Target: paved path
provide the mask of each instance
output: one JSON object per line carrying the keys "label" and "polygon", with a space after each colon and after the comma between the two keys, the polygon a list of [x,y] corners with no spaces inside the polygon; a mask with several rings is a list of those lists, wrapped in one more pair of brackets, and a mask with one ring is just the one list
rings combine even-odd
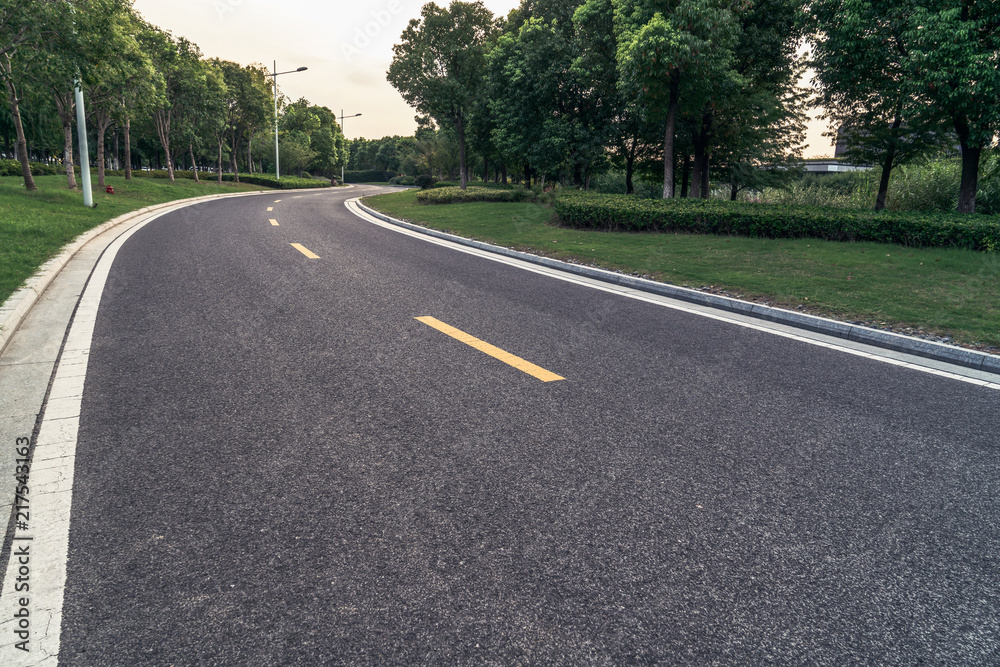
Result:
{"label": "paved path", "polygon": [[[78,434],[68,479],[39,471],[55,495],[73,498],[60,602],[31,612],[54,620],[63,664],[581,663],[780,664],[918,663],[985,664],[998,657],[1000,545],[1000,392],[487,261],[367,223],[346,211],[343,192],[273,194],[199,204],[163,216],[134,233],[108,267],[77,405]],[[45,419],[74,419],[72,406],[50,395]],[[15,622],[0,620],[3,656],[11,655]],[[72,360],[77,337],[71,332],[60,364]],[[58,522],[36,515],[32,531]],[[52,386],[74,386],[67,370]]]}

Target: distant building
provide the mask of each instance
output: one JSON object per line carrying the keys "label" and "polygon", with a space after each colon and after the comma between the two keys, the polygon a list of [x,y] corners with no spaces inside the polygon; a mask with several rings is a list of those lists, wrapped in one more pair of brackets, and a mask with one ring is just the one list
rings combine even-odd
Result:
{"label": "distant building", "polygon": [[871,168],[870,166],[852,164],[845,161],[829,158],[803,160],[803,165],[807,173],[833,173],[859,171],[867,170]]}

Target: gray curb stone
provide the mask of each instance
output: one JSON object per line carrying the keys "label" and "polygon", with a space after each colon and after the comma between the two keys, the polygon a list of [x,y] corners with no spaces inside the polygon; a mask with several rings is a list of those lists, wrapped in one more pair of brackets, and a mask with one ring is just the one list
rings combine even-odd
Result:
{"label": "gray curb stone", "polygon": [[410,230],[463,245],[559,270],[565,272],[672,298],[810,331],[986,372],[1000,374],[1000,356],[975,351],[859,326],[819,317],[715,295],[595,268],[570,263],[517,251],[445,233],[396,219],[374,210],[358,200],[358,204],[368,213],[381,220]]}

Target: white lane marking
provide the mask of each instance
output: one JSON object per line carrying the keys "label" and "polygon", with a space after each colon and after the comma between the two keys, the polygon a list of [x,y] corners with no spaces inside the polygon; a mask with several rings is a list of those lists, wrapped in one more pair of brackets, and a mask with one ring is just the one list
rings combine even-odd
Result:
{"label": "white lane marking", "polygon": [[919,364],[837,344],[727,316],[724,311],[710,312],[686,305],[669,297],[645,293],[632,289],[562,272],[556,269],[538,265],[427,235],[389,223],[372,216],[357,205],[357,197],[345,201],[345,205],[352,213],[368,222],[396,232],[479,257],[564,281],[696,315],[783,337],[885,363],[1000,391],[1000,383],[983,380],[925,366]]}
{"label": "white lane marking", "polygon": [[[27,486],[28,514],[27,529],[15,529],[13,545],[0,596],[0,663],[13,667],[24,665],[56,665],[58,661],[67,560],[75,460],[81,401],[97,311],[112,264],[119,249],[131,236],[145,225],[176,209],[169,209],[138,222],[118,236],[108,247],[95,267],[79,303],[61,355],[33,451]],[[15,616],[23,609],[28,609],[28,652],[19,649],[22,617]],[[28,590],[16,590],[26,582]]]}

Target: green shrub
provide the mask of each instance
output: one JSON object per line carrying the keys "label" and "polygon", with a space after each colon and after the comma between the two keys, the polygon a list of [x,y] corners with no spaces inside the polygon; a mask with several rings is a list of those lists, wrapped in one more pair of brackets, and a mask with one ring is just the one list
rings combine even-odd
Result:
{"label": "green shrub", "polygon": [[353,171],[344,171],[344,183],[360,183],[369,182],[378,183],[387,182],[396,175],[394,172],[373,170],[357,170]]}
{"label": "green shrub", "polygon": [[418,175],[414,180],[414,184],[425,190],[432,187],[435,183],[435,179],[431,176],[426,174]]}
{"label": "green shrub", "polygon": [[[592,176],[589,185],[591,191],[608,194],[626,194],[627,189],[625,172],[612,170]],[[654,199],[662,197],[663,185],[662,180],[657,183],[645,180],[637,172],[633,177],[634,195],[643,198]]]}
{"label": "green shrub", "polygon": [[[898,166],[892,170],[885,207],[891,211],[916,211],[928,213],[950,213],[956,210],[961,173],[961,161],[953,158],[940,158]],[[834,174],[809,174],[783,188],[766,188],[759,198],[763,203],[806,206],[829,206],[843,208],[870,209],[874,207],[882,170],[877,167],[865,171]],[[976,211],[987,215],[1000,215],[1000,158],[988,155],[981,164]]]}
{"label": "green shrub", "polygon": [[[50,164],[30,161],[29,163],[32,175],[48,175],[65,174],[65,169],[61,163],[56,163]],[[18,160],[8,159],[6,160],[0,160],[0,176],[22,176],[21,164]]]}
{"label": "green shrub", "polygon": [[988,250],[1000,241],[1000,223],[988,216],[976,215],[905,213],[884,211],[852,210],[693,199],[647,200],[627,196],[584,193],[568,193],[559,196],[554,203],[555,212],[564,224],[575,227],[625,231],[679,231],[693,233],[772,238],[818,238],[827,240],[884,242],[907,246],[940,247],[961,247],[976,250]]}
{"label": "green shrub", "polygon": [[[278,189],[298,189],[324,187],[329,187],[329,181],[311,179],[305,179],[293,176],[285,176],[278,179],[270,175],[252,174],[239,174],[239,180],[243,183],[253,184]],[[233,174],[223,174],[223,181],[235,181]]]}
{"label": "green shrub", "polygon": [[465,202],[513,202],[534,201],[536,196],[533,191],[520,188],[490,188],[475,186],[470,186],[463,190],[459,187],[434,188],[419,191],[416,195],[417,201],[427,204],[445,204]]}
{"label": "green shrub", "polygon": [[403,176],[397,176],[392,178],[387,182],[391,185],[414,185],[415,181],[415,177],[405,175]]}

